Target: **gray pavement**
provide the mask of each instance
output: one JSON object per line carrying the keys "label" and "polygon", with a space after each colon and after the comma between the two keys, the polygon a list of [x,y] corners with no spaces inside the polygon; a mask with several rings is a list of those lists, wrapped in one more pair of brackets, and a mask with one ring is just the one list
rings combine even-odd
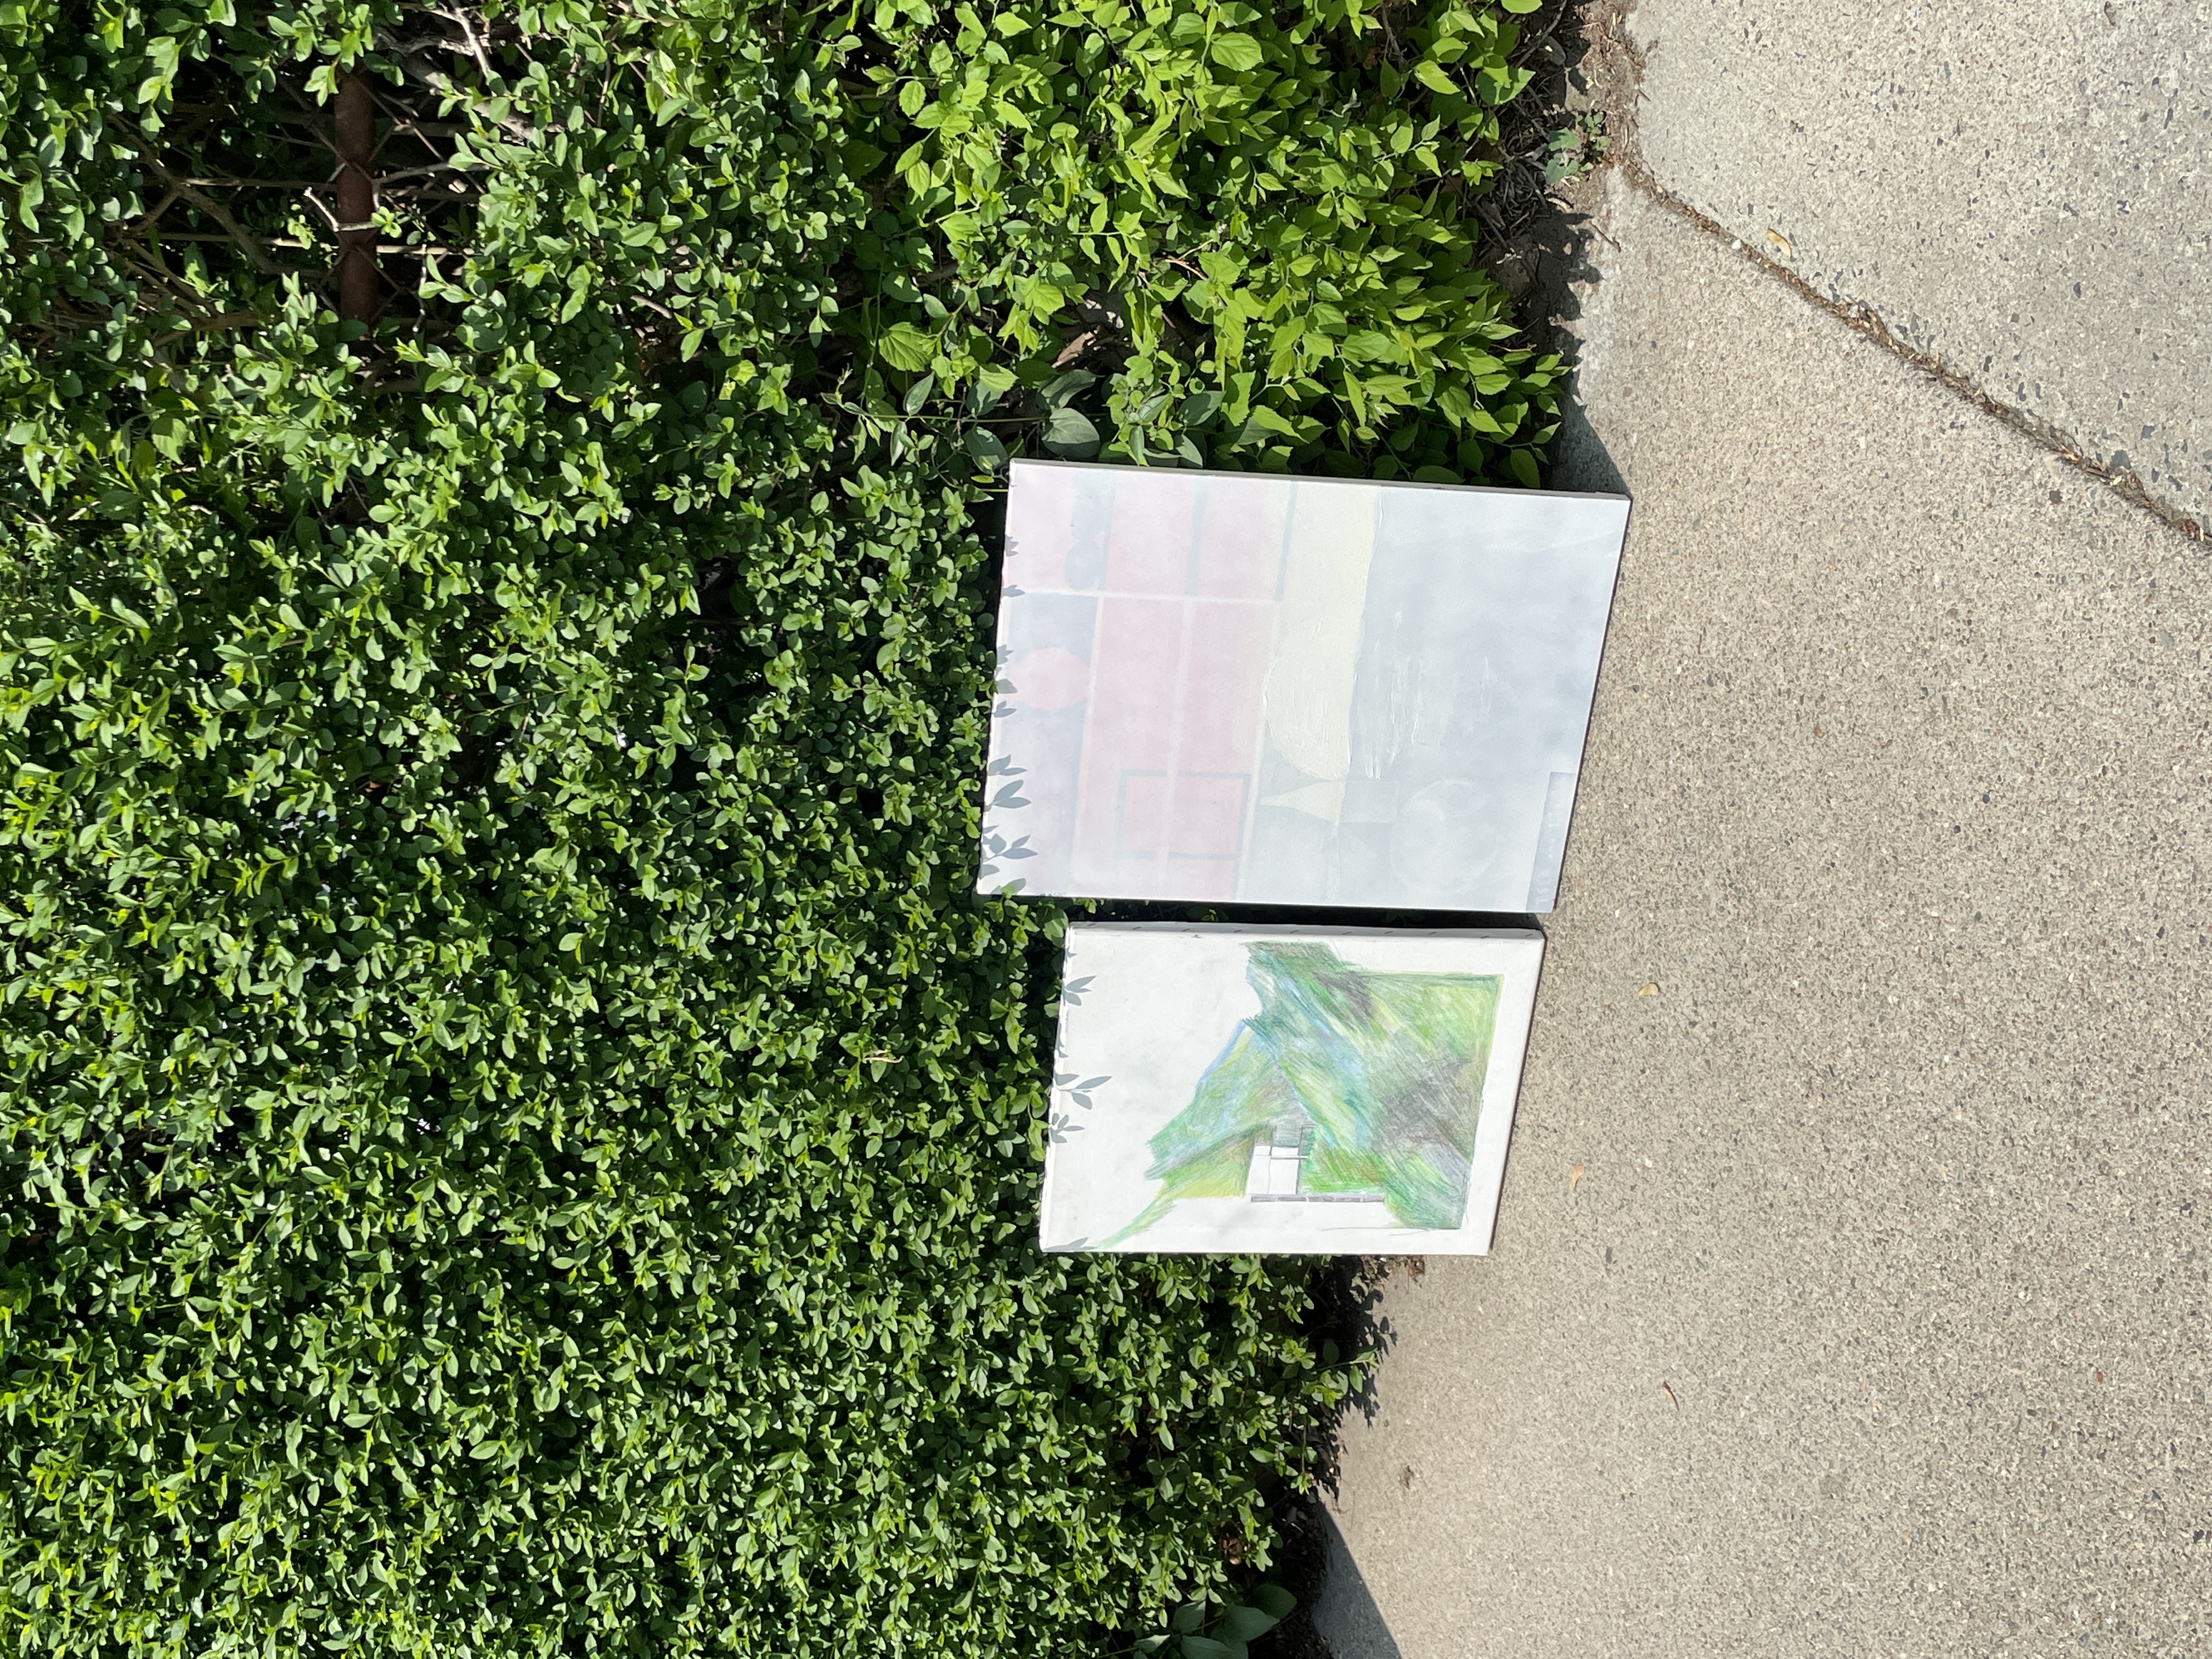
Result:
{"label": "gray pavement", "polygon": [[[1341,1659],[1656,1656],[2203,1656],[2212,1640],[2212,555],[1838,322],[1615,174],[1608,180],[1577,327],[1586,343],[1562,486],[1626,486],[1637,501],[1525,1079],[1495,1254],[1395,1278],[1378,1310],[1392,1340],[1366,1414],[1348,1419],[1332,1515],[1342,1540],[1319,1620]],[[1789,232],[1838,270],[1896,270],[1878,225],[1854,246],[1797,218]],[[1687,0],[1647,0],[1666,54],[1691,58]],[[1957,331],[1977,327],[1977,296],[1928,291]],[[2185,425],[2191,388],[2172,383],[2166,428]]]}
{"label": "gray pavement", "polygon": [[2135,472],[2149,493],[2203,523],[2212,522],[2212,3],[2198,0],[2057,0],[2047,4],[1898,4],[1893,0],[1640,0],[1629,25],[1647,58],[1638,122],[1643,154],[1659,181],[1740,237],[1773,252],[1830,298],[1869,304],[1895,331],[1996,398],[2066,433],[2099,462]]}

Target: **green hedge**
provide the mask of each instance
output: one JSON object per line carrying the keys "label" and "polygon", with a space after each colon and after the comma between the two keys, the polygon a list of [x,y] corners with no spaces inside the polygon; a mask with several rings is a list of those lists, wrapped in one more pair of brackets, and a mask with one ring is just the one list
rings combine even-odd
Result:
{"label": "green hedge", "polygon": [[[171,8],[0,5],[0,419],[9,443],[0,612],[0,1650],[26,1653],[988,1653],[1069,1650],[1267,1558],[1273,1494],[1303,1480],[1354,1372],[1304,1334],[1315,1270],[1297,1261],[1042,1258],[1034,1250],[1058,915],[972,896],[975,794],[992,678],[988,523],[1006,451],[1527,479],[1549,425],[1555,364],[1516,350],[1461,211],[1516,76],[1509,23],[1486,5],[1238,4],[763,7],[556,3],[481,10],[188,0]],[[373,329],[331,313],[327,216],[289,180],[328,172],[318,112],[349,66],[383,98],[386,313]]]}

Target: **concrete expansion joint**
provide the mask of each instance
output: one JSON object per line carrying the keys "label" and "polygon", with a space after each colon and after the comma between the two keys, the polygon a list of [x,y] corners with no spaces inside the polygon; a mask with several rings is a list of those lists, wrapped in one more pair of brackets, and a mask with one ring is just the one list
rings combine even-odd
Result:
{"label": "concrete expansion joint", "polygon": [[2066,464],[2199,545],[2212,542],[2212,529],[2148,490],[2133,471],[2108,466],[2083,453],[2083,446],[2069,434],[2022,408],[1998,400],[1960,373],[1899,335],[1881,315],[1863,302],[1825,295],[1788,265],[1722,225],[1656,179],[1633,144],[1625,145],[1607,161],[1644,195],[1796,293],[1799,297],[1948,389],[1986,416],[2031,439]]}

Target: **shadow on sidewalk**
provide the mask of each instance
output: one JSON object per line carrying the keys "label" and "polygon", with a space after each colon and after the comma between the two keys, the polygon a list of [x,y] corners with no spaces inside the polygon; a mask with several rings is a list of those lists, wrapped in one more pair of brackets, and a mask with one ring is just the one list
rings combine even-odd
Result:
{"label": "shadow on sidewalk", "polygon": [[[1593,243],[1611,240],[1603,227],[1607,175],[1613,167],[1636,156],[1635,123],[1642,65],[1624,21],[1634,0],[1543,0],[1521,23],[1523,42],[1516,61],[1535,78],[1512,107],[1503,166],[1480,211],[1489,235],[1481,258],[1506,289],[1526,327],[1522,343],[1541,352],[1557,350],[1574,370],[1581,352],[1583,295],[1599,278]],[[1560,398],[1559,424],[1545,473],[1547,489],[1626,495],[1624,477],[1587,422],[1571,371]],[[1583,169],[1547,184],[1538,174],[1553,143],[1579,128],[1600,135]]]}
{"label": "shadow on sidewalk", "polygon": [[[1295,1622],[1303,1627],[1284,1648],[1301,1659],[1403,1659],[1338,1527],[1324,1495],[1336,1490],[1335,1443],[1333,1438],[1316,1472],[1320,1492],[1299,1506],[1285,1532],[1303,1571],[1297,1590],[1306,1605]],[[1418,1281],[1426,1268],[1419,1257],[1345,1258],[1325,1280],[1314,1325],[1340,1353],[1373,1353],[1377,1362],[1342,1408],[1373,1424],[1380,1411],[1375,1376],[1396,1338],[1382,1305],[1389,1281],[1401,1273]]]}
{"label": "shadow on sidewalk", "polygon": [[[1528,322],[1531,343],[1558,351],[1578,369],[1583,295],[1577,289],[1595,283],[1600,273],[1591,257],[1591,241],[1604,234],[1593,222],[1596,206],[1602,202],[1602,176],[1578,182],[1572,204],[1559,202],[1557,211],[1532,222],[1516,240],[1516,252],[1529,277],[1519,302]],[[1560,401],[1559,428],[1553,444],[1546,487],[1555,489],[1614,494],[1629,493],[1622,473],[1588,422],[1578,392],[1577,376],[1571,374]]]}
{"label": "shadow on sidewalk", "polygon": [[1334,1659],[1402,1659],[1401,1652],[1327,1507],[1316,1504],[1315,1512],[1325,1535],[1328,1551],[1326,1573],[1314,1620]]}

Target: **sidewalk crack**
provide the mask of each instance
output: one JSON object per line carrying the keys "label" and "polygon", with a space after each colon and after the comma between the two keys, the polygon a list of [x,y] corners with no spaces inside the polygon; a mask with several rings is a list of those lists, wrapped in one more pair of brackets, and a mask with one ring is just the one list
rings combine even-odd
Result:
{"label": "sidewalk crack", "polygon": [[2196,543],[2212,541],[2212,535],[2198,520],[2149,492],[2132,470],[2113,468],[2087,456],[2072,434],[2027,410],[1997,399],[1959,371],[1897,335],[1877,312],[1863,302],[1834,300],[1817,290],[1793,269],[1734,234],[1658,181],[1633,149],[1610,161],[1644,195],[1711,238],[1727,244],[1733,252],[1860,336],[1945,387],[1981,412],[2034,441],[2066,464]]}
{"label": "sidewalk crack", "polygon": [[[1833,300],[1816,289],[1789,264],[1731,231],[1658,181],[1643,158],[1636,118],[1647,57],[1659,49],[1659,40],[1639,48],[1627,23],[1633,0],[1585,0],[1581,14],[1587,51],[1577,69],[1590,87],[1593,105],[1602,112],[1613,147],[1596,173],[1617,168],[1634,188],[1708,237],[1713,239],[1861,337],[1937,383],[1984,415],[2027,438],[2068,465],[2200,545],[2212,541],[2212,532],[2198,520],[2148,490],[2131,469],[2116,468],[2092,458],[2074,435],[2030,411],[1993,396],[1963,373],[1896,334],[1875,309],[1862,301]],[[1778,251],[1795,255],[1786,236],[1769,231]],[[1591,220],[1582,226],[1613,242]]]}

